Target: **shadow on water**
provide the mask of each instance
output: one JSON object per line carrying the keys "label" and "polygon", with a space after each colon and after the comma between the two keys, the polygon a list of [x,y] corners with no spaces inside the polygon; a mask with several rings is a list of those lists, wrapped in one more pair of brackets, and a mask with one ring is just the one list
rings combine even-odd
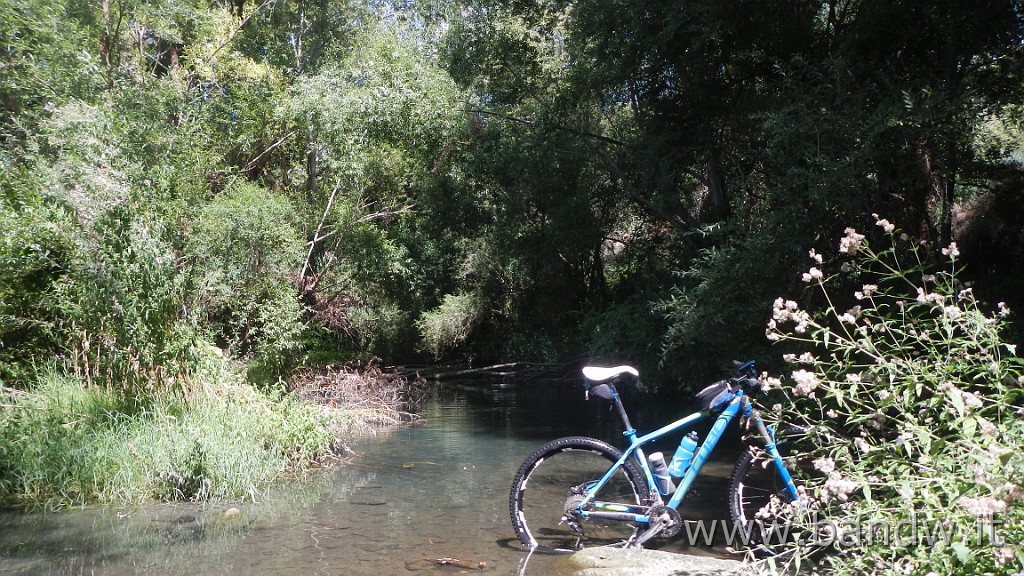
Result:
{"label": "shadow on water", "polygon": [[[436,392],[419,406],[423,422],[353,443],[357,456],[347,465],[270,489],[256,502],[212,506],[152,505],[129,508],[99,507],[53,513],[0,512],[0,574],[137,574],[198,575],[217,574],[416,575],[474,573],[519,574],[527,555],[515,539],[508,517],[508,490],[520,462],[538,445],[562,435],[587,434],[623,446],[620,424],[602,401],[585,402],[577,382],[508,386],[492,382],[477,382]],[[726,518],[724,483],[737,453],[736,441],[724,440],[730,451],[710,461],[681,513],[690,520]],[[634,394],[625,399],[638,430],[648,430],[690,412],[692,407],[645,399]],[[524,573],[535,575],[572,574],[564,557],[533,555]],[[722,555],[722,548],[694,548],[677,541],[664,541],[648,547],[706,555]],[[674,440],[657,448],[671,454]]]}

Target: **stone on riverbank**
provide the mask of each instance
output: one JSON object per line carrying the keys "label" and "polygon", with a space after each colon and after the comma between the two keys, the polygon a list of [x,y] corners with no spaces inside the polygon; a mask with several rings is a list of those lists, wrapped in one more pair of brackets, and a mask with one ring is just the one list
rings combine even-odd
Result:
{"label": "stone on riverbank", "polygon": [[679,554],[655,550],[608,548],[589,548],[573,554],[570,558],[573,564],[580,568],[576,576],[715,576],[743,574],[743,564],[739,561]]}

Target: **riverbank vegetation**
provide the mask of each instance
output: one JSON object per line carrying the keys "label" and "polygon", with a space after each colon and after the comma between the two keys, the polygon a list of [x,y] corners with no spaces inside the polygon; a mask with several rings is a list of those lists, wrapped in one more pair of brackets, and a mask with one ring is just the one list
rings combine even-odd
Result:
{"label": "riverbank vegetation", "polygon": [[795,347],[787,356],[786,387],[772,377],[778,417],[805,428],[799,445],[816,448],[801,455],[817,471],[805,482],[807,504],[788,511],[801,544],[763,562],[772,574],[785,567],[814,566],[828,574],[902,573],[907,574],[1014,574],[1024,565],[1024,458],[1020,457],[1024,440],[1024,361],[1005,337],[1010,310],[1004,302],[988,307],[979,303],[972,287],[959,280],[960,252],[956,243],[941,248],[917,244],[884,218],[876,217],[877,235],[849,228],[828,253],[810,252],[803,278],[826,302],[819,311],[803,309],[797,301],[779,297],[767,330],[770,339]]}
{"label": "riverbank vegetation", "polygon": [[53,370],[44,371],[29,392],[6,387],[0,390],[4,412],[0,434],[0,497],[4,504],[55,508],[97,502],[124,504],[149,500],[230,501],[242,499],[255,500],[270,483],[302,475],[312,467],[331,465],[346,457],[349,439],[416,418],[406,411],[414,394],[422,385],[373,366],[301,373],[289,390],[282,385],[257,390],[237,367],[211,357],[191,389],[147,395],[143,403],[101,386],[83,386],[81,379]]}
{"label": "riverbank vegetation", "polygon": [[[1024,18],[1017,2],[772,1],[768,3],[438,0],[412,2],[313,0],[0,0],[0,383],[4,389],[2,487],[17,498],[102,499],[120,489],[99,486],[110,471],[54,446],[91,446],[95,463],[114,437],[160,436],[146,430],[218,413],[240,430],[261,424],[248,414],[265,413],[290,440],[243,433],[276,459],[266,469],[324,459],[336,419],[294,400],[297,381],[379,356],[386,365],[433,362],[480,365],[577,359],[636,364],[662,392],[699,389],[735,357],[758,357],[771,370],[784,350],[763,336],[777,296],[800,293],[808,249],[824,254],[844,228],[874,229],[873,212],[885,215],[913,241],[958,249],[959,276],[979,302],[1024,311],[1023,171]],[[277,473],[261,472],[228,488],[225,471],[189,476],[190,466],[219,451],[180,427],[175,451],[153,459],[136,494],[187,498],[240,493]],[[1002,338],[1012,344],[1022,339],[1011,315]],[[57,473],[74,463],[82,474],[68,484]],[[52,491],[34,482],[49,474]]]}
{"label": "riverbank vegetation", "polygon": [[284,394],[262,394],[229,376],[208,387],[203,386],[187,397],[168,394],[153,394],[144,405],[126,405],[122,397],[98,387],[83,387],[77,379],[55,374],[44,375],[31,392],[5,392],[6,412],[0,436],[0,491],[6,504],[33,504],[51,508],[95,502],[122,503],[149,500],[228,500],[255,497],[268,484],[307,466],[334,457],[334,443],[354,425],[340,412],[321,412],[315,404],[302,403]]}

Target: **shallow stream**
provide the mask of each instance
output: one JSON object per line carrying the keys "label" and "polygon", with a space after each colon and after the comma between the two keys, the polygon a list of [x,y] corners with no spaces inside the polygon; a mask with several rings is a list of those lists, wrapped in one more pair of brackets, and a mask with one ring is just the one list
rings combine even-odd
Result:
{"label": "shallow stream", "polygon": [[[352,443],[355,455],[348,464],[274,487],[252,501],[202,506],[181,504],[126,507],[96,507],[52,513],[0,512],[0,574],[122,575],[145,574],[202,576],[215,574],[408,575],[479,573],[497,575],[556,575],[573,573],[564,557],[529,555],[517,543],[508,518],[508,491],[521,460],[542,443],[563,435],[590,434],[622,447],[621,427],[602,401],[585,402],[578,382],[508,386],[495,382],[479,382],[437,392],[419,406],[420,423]],[[709,462],[682,511],[687,519],[725,519],[724,483],[736,454],[734,446],[725,449]],[[690,412],[688,407],[627,397],[627,406],[638,430],[645,431]],[[721,548],[689,547],[677,540],[658,543],[652,547],[705,555],[723,555]],[[672,454],[672,441],[656,448]]]}

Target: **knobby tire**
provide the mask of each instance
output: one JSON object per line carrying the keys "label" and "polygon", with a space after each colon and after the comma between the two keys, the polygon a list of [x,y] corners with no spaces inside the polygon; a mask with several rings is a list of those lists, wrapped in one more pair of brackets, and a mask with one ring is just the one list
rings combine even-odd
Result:
{"label": "knobby tire", "polygon": [[[623,454],[620,450],[602,441],[587,437],[567,437],[552,441],[537,449],[525,459],[514,479],[511,491],[509,507],[512,524],[518,538],[523,545],[551,552],[572,552],[584,547],[622,544],[636,532],[637,526],[628,522],[591,519],[579,520],[582,535],[573,530],[571,519],[573,491],[600,479]],[[635,505],[645,504],[649,498],[646,480],[631,462],[626,461],[597,495],[597,500]]]}
{"label": "knobby tire", "polygon": [[770,555],[785,545],[788,533],[785,510],[792,498],[781,477],[774,461],[767,452],[760,450],[754,451],[748,450],[743,453],[737,461],[730,479],[728,497],[731,520],[737,528],[732,532],[742,540],[734,545],[744,544],[759,551],[761,555]]}

